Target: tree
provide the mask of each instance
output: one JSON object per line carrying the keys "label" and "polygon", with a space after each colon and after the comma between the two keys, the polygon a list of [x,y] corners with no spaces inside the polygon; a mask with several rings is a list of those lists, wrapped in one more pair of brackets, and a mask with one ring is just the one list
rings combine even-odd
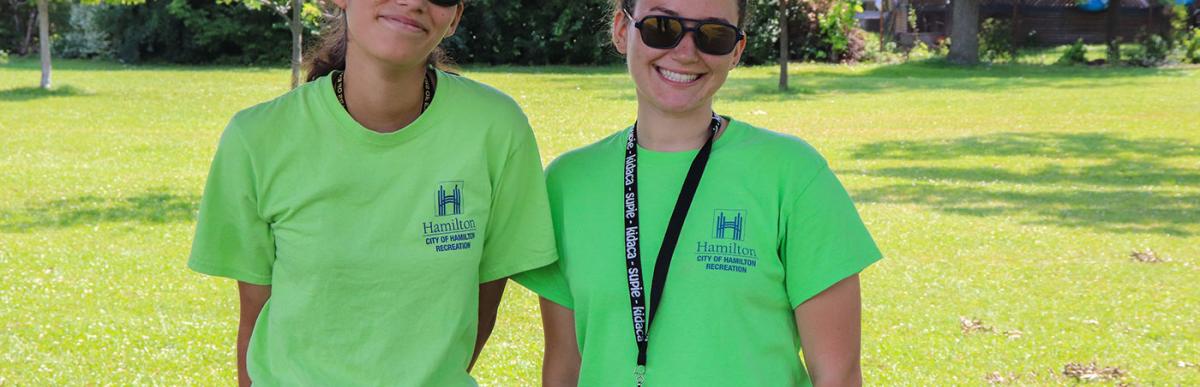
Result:
{"label": "tree", "polygon": [[[52,63],[50,47],[50,32],[49,9],[49,0],[37,0],[37,7],[39,39],[39,53],[41,64],[41,76],[40,87],[47,90],[51,88],[52,68]],[[131,5],[143,2],[145,0],[83,0],[82,3],[87,4],[99,4],[103,3]]]}
{"label": "tree", "polygon": [[38,10],[39,50],[39,54],[41,62],[41,75],[40,88],[49,90],[51,86],[51,57],[50,48],[48,0],[38,0],[37,5]]}
{"label": "tree", "polygon": [[977,64],[979,60],[979,0],[952,0],[951,43],[948,56],[949,62],[960,64]]}
{"label": "tree", "polygon": [[1107,63],[1110,65],[1117,65],[1120,61],[1120,39],[1118,35],[1120,4],[1120,0],[1108,0],[1106,12],[1106,33],[1107,55]]}
{"label": "tree", "polygon": [[320,14],[316,5],[312,3],[307,3],[303,0],[218,0],[219,3],[225,3],[240,2],[248,8],[256,10],[265,6],[275,12],[285,20],[292,35],[291,75],[291,87],[295,88],[300,84],[301,74],[304,25],[305,19],[310,17],[314,19]]}
{"label": "tree", "polygon": [[780,91],[788,91],[788,63],[789,59],[788,26],[788,17],[786,0],[779,0],[779,14],[780,33],[779,37],[780,45],[779,61],[780,65],[780,74],[779,87]]}

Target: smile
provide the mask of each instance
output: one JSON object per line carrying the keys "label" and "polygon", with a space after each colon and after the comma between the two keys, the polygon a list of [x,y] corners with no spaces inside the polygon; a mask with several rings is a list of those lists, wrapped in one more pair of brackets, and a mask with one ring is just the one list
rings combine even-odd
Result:
{"label": "smile", "polygon": [[394,28],[402,31],[415,32],[421,33],[426,32],[426,29],[414,20],[401,16],[385,16],[387,15],[378,17],[386,24]]}
{"label": "smile", "polygon": [[694,82],[701,78],[704,74],[691,74],[672,71],[661,67],[655,66],[655,68],[660,75],[667,80],[674,83],[689,84]]}

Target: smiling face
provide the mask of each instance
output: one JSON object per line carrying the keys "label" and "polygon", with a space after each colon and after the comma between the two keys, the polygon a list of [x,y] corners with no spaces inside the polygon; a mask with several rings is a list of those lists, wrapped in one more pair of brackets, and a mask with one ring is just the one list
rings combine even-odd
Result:
{"label": "smiling face", "polygon": [[626,56],[628,69],[636,84],[639,101],[669,114],[682,114],[701,109],[711,109],[712,97],[724,83],[729,73],[739,61],[745,46],[745,39],[739,41],[733,52],[725,55],[712,55],[701,52],[694,46],[693,32],[688,32],[675,48],[657,49],[644,44],[633,22],[652,15],[665,15],[700,20],[714,20],[737,25],[739,12],[737,0],[639,0],[631,11],[634,21],[618,9],[613,21],[613,41],[618,51]]}
{"label": "smiling face", "polygon": [[423,65],[429,55],[443,39],[452,35],[457,27],[463,11],[462,3],[450,7],[438,6],[427,0],[334,0],[337,5],[346,11],[348,29],[349,49],[356,49],[367,56],[388,64],[400,66]]}

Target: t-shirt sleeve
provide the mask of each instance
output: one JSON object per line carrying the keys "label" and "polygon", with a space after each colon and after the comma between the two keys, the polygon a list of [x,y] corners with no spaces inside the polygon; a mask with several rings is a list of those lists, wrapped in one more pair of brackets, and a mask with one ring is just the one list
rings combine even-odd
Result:
{"label": "t-shirt sleeve", "polygon": [[573,304],[573,299],[561,266],[561,260],[546,266],[519,274],[513,277],[516,282],[544,298],[569,309],[574,309]]}
{"label": "t-shirt sleeve", "polygon": [[880,252],[861,219],[846,190],[827,166],[823,166],[786,210],[785,231],[781,251],[785,267],[785,284],[790,304],[793,309],[841,280],[859,272],[882,257]]}
{"label": "t-shirt sleeve", "polygon": [[260,216],[251,155],[234,122],[231,122],[222,135],[213,161],[200,205],[196,231],[188,264],[191,269],[204,274],[229,278],[258,285],[270,285],[275,254],[274,240],[269,223]]}
{"label": "t-shirt sleeve", "polygon": [[543,171],[538,150],[531,130],[526,127],[527,134],[515,146],[503,168],[493,190],[490,216],[487,228],[479,271],[481,283],[496,280],[553,263],[557,258]]}

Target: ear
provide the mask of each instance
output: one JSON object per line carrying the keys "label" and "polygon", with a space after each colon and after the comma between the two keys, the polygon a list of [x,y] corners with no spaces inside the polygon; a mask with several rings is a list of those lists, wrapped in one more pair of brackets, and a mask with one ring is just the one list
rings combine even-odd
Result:
{"label": "ear", "polygon": [[611,36],[612,42],[618,52],[622,55],[627,55],[627,37],[630,20],[622,10],[614,11],[611,32]]}
{"label": "ear", "polygon": [[737,44],[734,50],[729,68],[732,70],[734,68],[739,64],[744,51],[747,44],[748,36],[744,36]]}
{"label": "ear", "polygon": [[[456,7],[456,12],[454,17],[449,27],[447,33],[443,37],[443,39],[454,35],[455,32],[461,21],[465,8],[465,1],[460,1]],[[346,0],[340,0],[343,1],[348,1]]]}

